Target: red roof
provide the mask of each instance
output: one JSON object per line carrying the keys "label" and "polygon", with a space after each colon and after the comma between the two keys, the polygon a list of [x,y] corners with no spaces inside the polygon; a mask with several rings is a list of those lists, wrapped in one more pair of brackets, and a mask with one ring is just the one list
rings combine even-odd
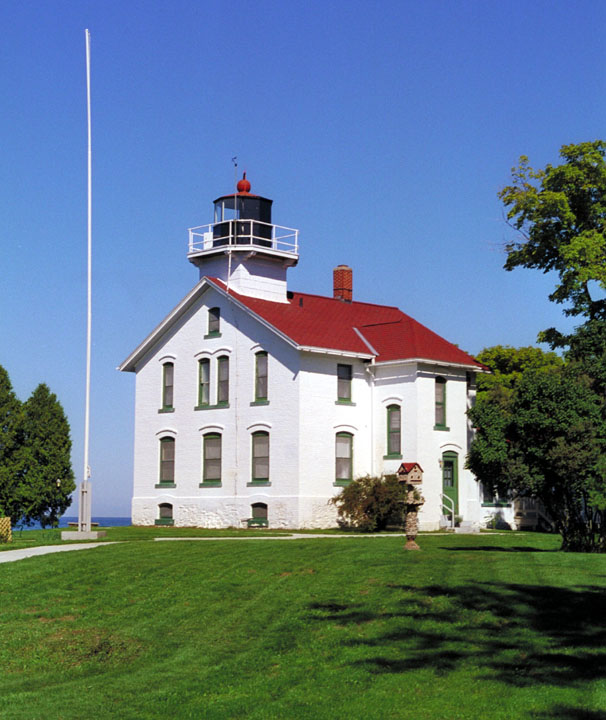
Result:
{"label": "red roof", "polygon": [[417,462],[402,462],[397,472],[399,473],[403,470],[405,474],[409,474],[415,467],[419,467],[422,473],[423,471],[421,467]]}
{"label": "red roof", "polygon": [[[375,356],[378,362],[408,359],[423,359],[452,364],[474,365],[479,369],[485,368],[473,358],[395,307],[357,302],[347,302],[337,299],[301,293],[288,292],[288,303],[275,302],[242,295],[230,289],[229,294],[298,345]],[[225,283],[215,278],[207,278],[222,290],[226,290]]]}

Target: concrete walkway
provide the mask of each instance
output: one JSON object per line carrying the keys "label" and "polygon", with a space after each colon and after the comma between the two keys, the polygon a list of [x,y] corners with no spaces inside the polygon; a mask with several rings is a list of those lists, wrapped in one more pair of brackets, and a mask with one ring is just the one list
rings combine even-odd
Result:
{"label": "concrete walkway", "polygon": [[11,562],[31,557],[60,552],[82,550],[89,549],[101,546],[116,544],[115,542],[95,542],[93,543],[85,543],[65,545],[48,545],[4,551],[0,552],[0,563]]}
{"label": "concrete walkway", "polygon": [[293,540],[325,538],[333,539],[342,538],[358,538],[381,537],[405,537],[405,533],[373,533],[341,534],[305,533],[294,533],[286,535],[281,535],[269,536],[259,535],[241,536],[194,537],[154,538],[154,541],[158,541],[162,542],[167,541],[213,541],[242,540],[246,541],[251,540]]}

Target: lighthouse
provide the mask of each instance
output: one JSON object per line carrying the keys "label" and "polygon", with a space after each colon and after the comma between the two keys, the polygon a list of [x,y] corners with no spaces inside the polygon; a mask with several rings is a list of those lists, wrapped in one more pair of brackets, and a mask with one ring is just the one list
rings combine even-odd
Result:
{"label": "lighthouse", "polygon": [[279,302],[287,302],[287,270],[298,263],[298,230],[272,223],[272,200],[251,193],[251,184],[244,174],[237,184],[237,192],[217,198],[214,202],[214,222],[189,229],[188,260],[199,268],[200,277],[218,278],[230,289],[242,295]]}

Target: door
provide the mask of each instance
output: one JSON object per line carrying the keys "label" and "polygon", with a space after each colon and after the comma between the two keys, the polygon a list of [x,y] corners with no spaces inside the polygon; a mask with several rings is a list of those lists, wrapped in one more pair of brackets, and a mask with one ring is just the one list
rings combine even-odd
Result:
{"label": "door", "polygon": [[[442,454],[442,468],[443,494],[451,500],[454,505],[454,514],[458,515],[458,455],[454,452],[448,451]],[[450,515],[449,509],[449,505],[445,503],[443,515]]]}

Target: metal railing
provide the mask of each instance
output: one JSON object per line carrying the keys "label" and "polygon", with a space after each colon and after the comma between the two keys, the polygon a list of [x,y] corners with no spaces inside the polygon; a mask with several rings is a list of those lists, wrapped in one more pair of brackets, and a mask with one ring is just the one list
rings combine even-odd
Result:
{"label": "metal railing", "polygon": [[189,229],[188,254],[198,253],[226,246],[253,246],[259,248],[265,248],[281,252],[286,252],[294,255],[298,254],[298,230],[250,219],[231,219],[196,227]]}
{"label": "metal railing", "polygon": [[451,529],[455,529],[455,505],[453,499],[443,494],[440,494],[441,499],[442,503],[442,510],[446,509],[450,513]]}

